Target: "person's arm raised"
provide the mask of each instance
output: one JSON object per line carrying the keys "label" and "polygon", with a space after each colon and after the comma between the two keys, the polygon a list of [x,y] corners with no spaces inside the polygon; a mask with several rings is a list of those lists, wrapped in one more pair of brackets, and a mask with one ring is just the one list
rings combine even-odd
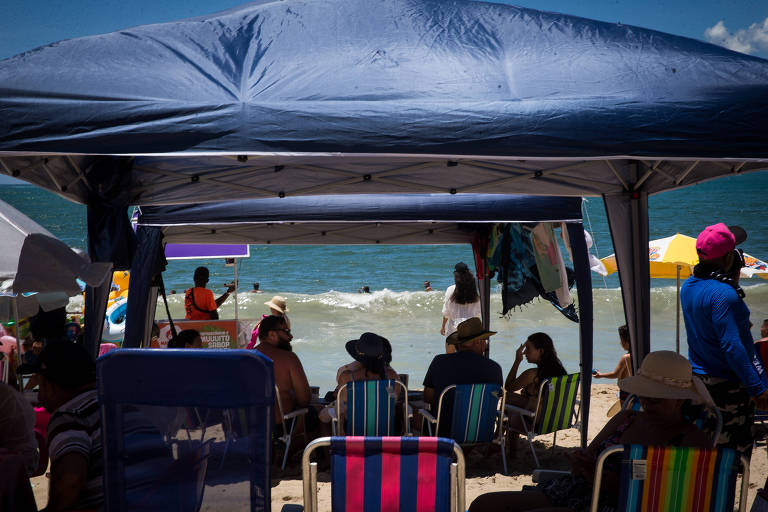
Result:
{"label": "person's arm raised", "polygon": [[533,382],[536,374],[535,370],[531,369],[524,372],[518,377],[517,374],[519,366],[522,361],[525,344],[521,344],[516,351],[515,360],[508,374],[504,385],[507,393],[509,394],[521,389]]}
{"label": "person's arm raised", "polygon": [[215,299],[216,306],[217,308],[221,306],[235,289],[235,285],[229,285],[226,292],[219,297],[220,298]]}

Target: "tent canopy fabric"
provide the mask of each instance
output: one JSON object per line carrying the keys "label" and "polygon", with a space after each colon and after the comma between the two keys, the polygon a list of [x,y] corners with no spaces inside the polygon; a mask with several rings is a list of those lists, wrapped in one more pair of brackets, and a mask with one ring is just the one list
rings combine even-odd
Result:
{"label": "tent canopy fabric", "polygon": [[[768,62],[703,42],[636,27],[505,5],[461,0],[447,3],[431,0],[288,0],[248,4],[222,13],[60,42],[0,62],[0,167],[3,171],[85,203],[95,154],[135,155],[127,191],[132,204],[161,204],[324,193],[489,192],[566,195],[614,194],[641,187],[650,194],[726,174],[766,168],[768,127]],[[634,180],[629,161],[636,161],[643,171]]]}
{"label": "tent canopy fabric", "polygon": [[[650,348],[650,294],[646,250],[648,238],[648,195],[722,176],[768,168],[768,62],[699,41],[636,27],[499,4],[469,1],[403,0],[287,0],[249,4],[223,13],[60,42],[0,61],[0,172],[31,182],[91,206],[109,167],[122,184],[110,206],[159,205],[318,194],[491,193],[604,197],[616,253],[635,366]],[[120,166],[100,155],[124,155]],[[110,236],[94,229],[88,233],[93,240]]]}
{"label": "tent canopy fabric", "polygon": [[477,224],[553,221],[581,222],[581,199],[576,197],[545,197],[490,194],[416,194],[382,195],[354,195],[302,196],[283,199],[263,199],[188,205],[142,207],[136,226],[157,226],[162,228],[165,243],[186,243],[319,244],[437,244],[470,243]]}

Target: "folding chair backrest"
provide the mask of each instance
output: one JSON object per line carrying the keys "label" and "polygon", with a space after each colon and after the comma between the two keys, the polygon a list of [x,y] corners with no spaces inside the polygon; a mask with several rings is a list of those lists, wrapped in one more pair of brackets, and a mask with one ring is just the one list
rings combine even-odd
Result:
{"label": "folding chair backrest", "polygon": [[[451,467],[455,453],[453,440],[431,437],[364,437],[348,436],[330,438],[332,510],[354,512],[432,512],[449,512],[451,505],[451,493],[456,491],[457,483],[451,483]],[[460,466],[463,486],[463,457]]]}
{"label": "folding chair backrest", "polygon": [[533,431],[537,434],[546,434],[570,428],[573,424],[577,402],[576,398],[580,380],[580,373],[575,373],[545,380],[540,388],[539,402],[535,419]]}
{"label": "folding chair backrest", "polygon": [[363,381],[353,381],[346,384],[346,413],[345,434],[353,436],[390,436],[394,434],[396,384],[395,380],[367,380]]}
{"label": "folding chair backrest", "polygon": [[471,443],[481,443],[490,442],[494,439],[494,435],[498,418],[497,412],[503,409],[503,404],[499,405],[503,395],[501,386],[494,384],[464,384],[455,386],[450,437],[460,444]]}
{"label": "folding chair backrest", "polygon": [[[620,498],[618,510],[630,512],[639,511],[662,511],[675,510],[716,512],[733,510],[735,499],[736,477],[739,470],[739,457],[735,451],[727,448],[709,449],[682,447],[653,447],[638,445],[624,445],[622,454]],[[746,497],[742,485],[742,504]]]}
{"label": "folding chair backrest", "polygon": [[[272,362],[256,351],[237,350],[143,349],[116,349],[97,359],[99,405],[102,417],[105,506],[106,512],[136,510],[196,511],[203,505],[207,509],[221,509],[220,495],[205,492],[206,482],[242,483],[243,494],[226,496],[227,504],[241,510],[268,510],[270,506],[274,377]],[[240,438],[234,443],[223,440],[221,434],[228,440],[233,439],[233,416],[242,425]],[[211,453],[216,453],[221,463],[208,464]]]}

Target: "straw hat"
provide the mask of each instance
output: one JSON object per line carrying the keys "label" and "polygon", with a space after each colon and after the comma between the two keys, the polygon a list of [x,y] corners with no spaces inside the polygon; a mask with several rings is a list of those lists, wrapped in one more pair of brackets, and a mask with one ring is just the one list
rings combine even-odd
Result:
{"label": "straw hat", "polygon": [[497,333],[493,331],[484,331],[481,320],[477,317],[473,317],[462,322],[457,327],[457,331],[449,335],[446,339],[446,343],[456,345],[458,345],[480,339],[484,339]]}
{"label": "straw hat", "polygon": [[714,406],[712,398],[701,380],[697,377],[693,376],[690,362],[684,357],[672,351],[656,351],[648,354],[643,361],[641,366],[636,375],[619,381],[619,386],[623,391],[642,397],[670,399],[690,399],[696,402]]}
{"label": "straw hat", "polygon": [[280,311],[281,313],[285,313],[290,310],[286,307],[286,299],[283,297],[278,295],[273,297],[270,301],[263,303],[273,309]]}

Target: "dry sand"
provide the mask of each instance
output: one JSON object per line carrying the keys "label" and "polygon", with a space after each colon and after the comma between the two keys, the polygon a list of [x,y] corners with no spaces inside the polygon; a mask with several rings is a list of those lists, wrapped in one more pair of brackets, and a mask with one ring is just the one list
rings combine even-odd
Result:
{"label": "dry sand", "polygon": [[[476,449],[467,455],[466,506],[477,496],[486,492],[506,490],[520,490],[522,486],[532,484],[531,473],[535,468],[528,444],[521,439],[513,456],[508,459],[509,475],[503,475],[500,453],[496,451],[487,456],[484,449]],[[282,475],[279,468],[273,470],[272,511],[280,511],[284,503],[302,504],[302,485],[299,465],[300,455],[293,457],[293,463]],[[579,432],[574,429],[558,433],[556,449],[552,450],[552,435],[540,436],[534,443],[542,467],[549,469],[569,469],[564,454],[579,445]],[[592,400],[589,427],[590,441],[607,422],[606,413],[616,399],[617,389],[615,385],[600,384],[592,386]],[[750,467],[750,483],[748,501],[748,511],[758,488],[762,487],[768,473],[768,454],[764,440],[758,446],[753,455]],[[322,472],[318,475],[319,485],[319,510],[330,510],[330,486],[327,472]],[[47,502],[47,478],[42,476],[31,479],[39,508]],[[206,505],[213,496],[236,495],[241,494],[233,485],[206,487]],[[217,506],[203,506],[204,510],[220,510]]]}

